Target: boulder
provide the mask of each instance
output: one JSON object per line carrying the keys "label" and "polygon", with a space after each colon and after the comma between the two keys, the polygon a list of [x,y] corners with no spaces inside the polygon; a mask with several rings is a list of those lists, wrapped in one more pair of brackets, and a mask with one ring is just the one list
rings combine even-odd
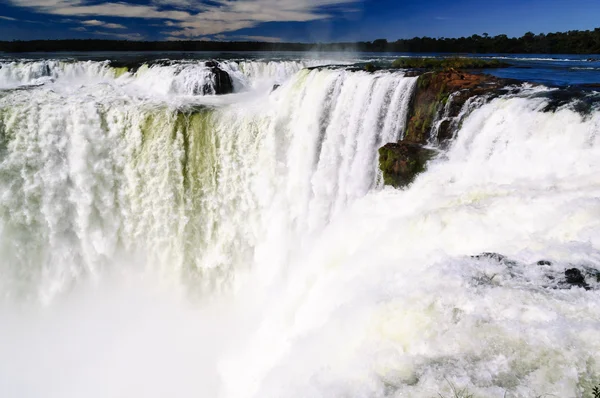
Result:
{"label": "boulder", "polygon": [[207,61],[205,64],[207,68],[209,68],[213,76],[213,83],[211,88],[206,86],[202,88],[202,94],[212,94],[212,90],[217,95],[229,94],[234,91],[233,86],[233,82],[229,74],[225,71],[220,68],[218,63],[214,61]]}
{"label": "boulder", "polygon": [[412,182],[417,175],[425,170],[427,162],[435,156],[436,152],[421,145],[407,142],[400,142],[398,143],[389,143],[379,149],[379,162],[380,168],[383,174],[384,183],[397,188],[406,186]]}
{"label": "boulder", "polygon": [[580,269],[574,268],[565,270],[565,281],[562,283],[571,286],[583,288],[590,291],[590,287],[587,283],[583,274]]}

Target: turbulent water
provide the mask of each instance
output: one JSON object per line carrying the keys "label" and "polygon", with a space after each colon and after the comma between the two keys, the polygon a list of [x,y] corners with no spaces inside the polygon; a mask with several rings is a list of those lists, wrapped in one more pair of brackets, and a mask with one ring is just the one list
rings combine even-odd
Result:
{"label": "turbulent water", "polygon": [[[600,283],[589,279],[591,289],[557,289],[551,278],[574,266],[600,268],[600,110],[580,111],[572,103],[550,110],[545,88],[527,88],[491,101],[471,101],[454,125],[456,138],[407,189],[383,188],[377,165],[377,148],[402,137],[416,80],[399,72],[368,73],[340,67],[310,68],[330,61],[227,61],[218,65],[232,76],[235,92],[226,96],[198,95],[198,87],[215,84],[204,62],[186,61],[144,65],[133,71],[112,67],[109,62],[6,61],[0,69],[0,391],[2,397],[432,397],[465,388],[477,397],[591,397],[592,387],[600,382]],[[484,252],[503,253],[511,262],[488,256],[472,257]]]}

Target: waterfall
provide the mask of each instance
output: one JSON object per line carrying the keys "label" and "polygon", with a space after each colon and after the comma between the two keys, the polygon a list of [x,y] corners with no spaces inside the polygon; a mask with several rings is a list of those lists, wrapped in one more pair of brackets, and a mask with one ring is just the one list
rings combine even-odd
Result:
{"label": "waterfall", "polygon": [[451,384],[482,397],[581,396],[599,382],[600,281],[587,276],[591,290],[562,288],[560,280],[566,268],[599,269],[600,110],[593,107],[582,113],[573,101],[551,110],[539,87],[483,101],[469,101],[453,124],[455,139],[408,188],[397,190],[382,185],[377,156],[378,147],[402,138],[417,78],[398,72],[369,73],[341,67],[305,68],[304,62],[222,61],[218,65],[233,77],[236,93],[226,96],[190,95],[190,87],[204,79],[205,64],[193,62],[148,65],[121,73],[107,63],[11,62],[0,70],[0,155],[0,359],[0,390],[3,396],[86,397],[140,396],[149,397],[385,397],[450,395]]}
{"label": "waterfall", "polygon": [[255,87],[264,84],[281,84],[303,68],[327,65],[329,61],[308,60],[302,61],[224,61],[220,62],[159,60],[140,64],[133,63],[129,66],[120,62],[117,67],[112,67],[110,62],[54,60],[0,60],[0,89],[7,89],[39,85],[51,82],[60,81],[73,85],[74,81],[87,85],[93,81],[118,82],[121,86],[130,85],[137,89],[145,89],[155,94],[172,95],[197,95],[202,93],[202,88],[208,86],[208,94],[216,93],[210,64],[215,64],[231,76],[237,91]]}
{"label": "waterfall", "polygon": [[0,167],[2,223],[0,231],[5,272],[6,291],[23,283],[22,272],[40,283],[40,294],[47,300],[78,276],[99,273],[124,251],[148,266],[213,290],[236,277],[235,269],[252,267],[253,251],[265,243],[272,211],[286,214],[283,227],[298,240],[324,227],[334,215],[378,185],[377,148],[400,135],[415,78],[404,78],[401,73],[374,75],[326,69],[299,72],[271,95],[262,95],[255,104],[236,104],[217,108],[203,105],[190,107],[140,101],[134,98],[115,98],[116,92],[98,92],[94,85],[82,103],[80,96],[58,93],[51,89],[18,92],[0,99],[4,154]]}

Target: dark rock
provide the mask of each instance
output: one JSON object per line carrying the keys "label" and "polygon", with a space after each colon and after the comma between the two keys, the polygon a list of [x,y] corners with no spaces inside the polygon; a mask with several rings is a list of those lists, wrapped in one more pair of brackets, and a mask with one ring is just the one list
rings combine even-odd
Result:
{"label": "dark rock", "polygon": [[553,264],[549,261],[545,260],[541,260],[537,262],[537,265],[542,266],[550,266]]}
{"label": "dark rock", "polygon": [[[213,75],[213,85],[212,90],[208,87],[206,91],[212,91],[217,95],[229,94],[233,92],[233,82],[229,74],[220,68],[217,62],[213,61],[207,61],[205,64],[210,70]],[[202,94],[207,94],[210,92],[205,92]]]}
{"label": "dark rock", "polygon": [[433,158],[436,152],[417,144],[404,142],[397,143],[389,143],[379,149],[379,162],[380,168],[383,174],[384,183],[398,188],[410,184],[418,174],[424,171],[426,166],[427,161]]}
{"label": "dark rock", "polygon": [[590,287],[586,282],[583,274],[578,268],[572,268],[565,271],[565,282],[570,285],[583,288],[589,291]]}
{"label": "dark rock", "polygon": [[571,109],[583,115],[590,114],[591,111],[597,108],[600,103],[600,96],[591,94],[585,90],[581,90],[581,87],[593,88],[588,85],[584,85],[580,87],[570,87],[559,90],[552,90],[535,94],[535,97],[543,98],[546,99],[546,104],[542,111],[545,112],[554,112],[561,108],[568,106]]}
{"label": "dark rock", "polygon": [[276,90],[280,87],[280,84],[276,84],[274,85],[273,86],[271,92],[272,92]]}

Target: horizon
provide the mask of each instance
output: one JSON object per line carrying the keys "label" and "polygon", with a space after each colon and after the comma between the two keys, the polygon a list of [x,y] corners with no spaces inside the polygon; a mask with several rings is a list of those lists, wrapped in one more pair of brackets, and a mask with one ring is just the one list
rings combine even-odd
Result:
{"label": "horizon", "polygon": [[440,0],[420,1],[366,0],[165,0],[131,0],[119,2],[88,0],[0,0],[0,36],[4,41],[21,40],[90,40],[177,41],[238,41],[300,43],[326,43],[367,42],[379,39],[393,41],[418,37],[456,38],[487,34],[494,36],[505,34],[510,37],[519,37],[528,32],[539,34],[577,30],[592,30],[598,26],[595,16],[600,15],[600,2],[589,0],[565,1],[561,0],[495,1],[484,3],[473,0],[461,0],[448,4]]}

